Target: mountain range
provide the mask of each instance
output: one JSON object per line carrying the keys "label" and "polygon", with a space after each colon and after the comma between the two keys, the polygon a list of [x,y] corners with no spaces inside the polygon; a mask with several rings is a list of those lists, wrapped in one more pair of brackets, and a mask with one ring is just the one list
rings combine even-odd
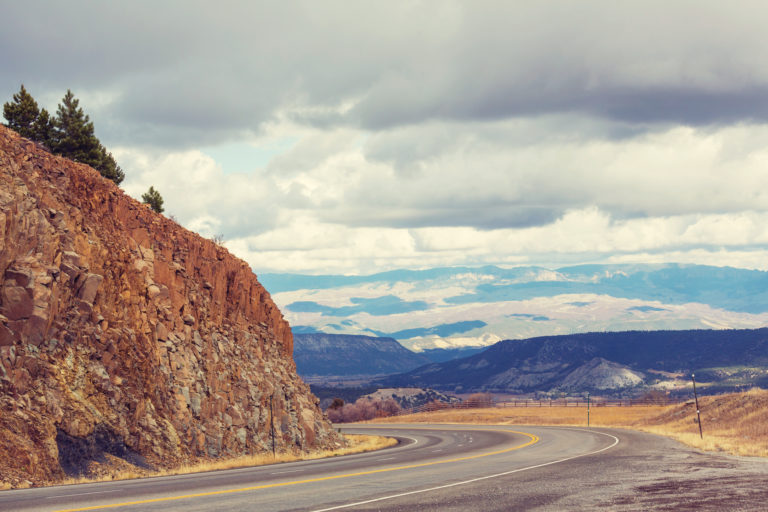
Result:
{"label": "mountain range", "polygon": [[477,354],[464,358],[426,365],[405,373],[382,378],[377,384],[388,387],[421,387],[461,393],[482,391],[508,393],[570,393],[587,391],[612,394],[646,388],[672,391],[686,389],[690,384],[691,374],[695,372],[702,389],[711,392],[768,385],[768,329],[744,330],[631,331],[627,332],[591,333],[502,341]]}
{"label": "mountain range", "polygon": [[458,267],[421,270],[399,270],[364,276],[275,274],[263,274],[259,276],[291,324],[294,333],[313,332],[390,337],[416,351],[439,348],[484,347],[502,340],[605,331],[717,329],[751,329],[768,326],[768,272],[735,268],[676,264],[638,264],[634,265],[585,265],[552,269],[537,267]]}

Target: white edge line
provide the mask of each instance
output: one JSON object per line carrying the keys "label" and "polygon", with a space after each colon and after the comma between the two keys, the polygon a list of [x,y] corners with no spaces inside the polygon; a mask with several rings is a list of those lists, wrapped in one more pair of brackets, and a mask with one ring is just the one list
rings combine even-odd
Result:
{"label": "white edge line", "polygon": [[578,458],[596,454],[607,450],[615,446],[620,442],[617,437],[607,433],[590,430],[576,429],[563,429],[566,430],[576,430],[586,432],[594,433],[610,437],[614,439],[613,444],[595,451],[566,458],[526,467],[486,476],[476,478],[464,481],[423,489],[357,502],[321,509],[317,509],[311,512],[324,512],[368,504],[391,499],[448,488],[467,484],[488,479],[496,478],[507,475],[532,469],[548,466]]}
{"label": "white edge line", "polygon": [[116,492],[122,489],[113,489],[115,490],[96,491],[92,492],[88,492],[73,494],[58,495],[54,496],[47,497],[44,499],[53,499],[67,497],[79,496],[96,494]]}

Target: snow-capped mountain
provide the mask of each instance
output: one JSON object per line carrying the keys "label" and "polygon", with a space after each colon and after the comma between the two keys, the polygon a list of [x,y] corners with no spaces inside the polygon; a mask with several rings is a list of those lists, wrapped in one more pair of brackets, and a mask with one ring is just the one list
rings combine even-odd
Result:
{"label": "snow-capped mountain", "polygon": [[758,328],[768,325],[768,272],[733,268],[695,265],[658,264],[654,265],[587,265],[554,269],[535,267],[500,268],[491,266],[476,268],[465,267],[394,271],[365,276],[316,276],[289,274],[264,274],[259,277],[296,331],[371,335],[392,337],[413,350],[489,345],[503,339],[517,339],[537,336],[601,331]]}

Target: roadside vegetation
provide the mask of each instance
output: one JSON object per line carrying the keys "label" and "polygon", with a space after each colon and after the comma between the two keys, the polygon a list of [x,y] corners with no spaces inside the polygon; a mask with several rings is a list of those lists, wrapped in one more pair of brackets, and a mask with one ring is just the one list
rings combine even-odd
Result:
{"label": "roadside vegetation", "polygon": [[339,398],[334,399],[334,400],[326,411],[330,420],[334,423],[341,423],[362,421],[393,416],[398,414],[401,409],[395,400],[391,399],[379,400],[362,397],[352,403],[345,404],[343,400]]}
{"label": "roadside vegetation", "polygon": [[[768,390],[756,389],[747,392],[699,397],[703,440],[700,436],[694,403],[624,407],[604,407],[594,406],[590,408],[590,425],[596,427],[612,427],[633,429],[668,436],[695,448],[703,450],[724,452],[737,455],[768,457]],[[374,420],[378,422],[397,423],[456,423],[522,425],[554,425],[587,426],[587,407],[545,407],[482,408],[474,409],[446,409]]]}

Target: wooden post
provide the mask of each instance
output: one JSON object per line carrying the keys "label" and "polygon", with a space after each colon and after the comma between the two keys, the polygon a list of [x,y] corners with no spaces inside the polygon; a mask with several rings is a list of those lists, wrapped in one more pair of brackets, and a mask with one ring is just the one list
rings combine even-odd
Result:
{"label": "wooden post", "polygon": [[695,402],[697,417],[697,421],[699,428],[700,434],[700,438],[703,439],[703,435],[700,415],[700,411],[698,401],[695,380],[695,376],[692,372],[691,378],[692,376],[693,387]]}
{"label": "wooden post", "polygon": [[275,433],[274,429],[273,406],[273,402],[274,394],[272,394],[270,398],[270,427],[271,439],[273,458],[274,459],[276,458],[275,445]]}

